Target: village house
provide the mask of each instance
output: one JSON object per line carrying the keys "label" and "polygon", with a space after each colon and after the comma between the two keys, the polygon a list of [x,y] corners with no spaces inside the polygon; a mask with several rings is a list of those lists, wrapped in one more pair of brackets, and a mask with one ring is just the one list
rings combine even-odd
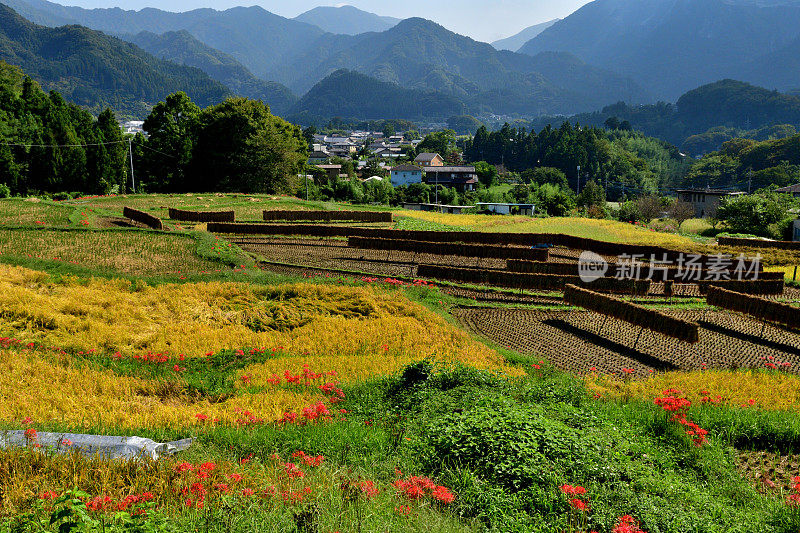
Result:
{"label": "village house", "polygon": [[444,166],[445,162],[443,158],[439,154],[433,153],[421,153],[415,158],[414,163],[426,168],[429,167],[440,167]]}
{"label": "village house", "polygon": [[331,156],[327,151],[315,150],[309,156],[308,163],[312,165],[322,164],[328,161]]}
{"label": "village house", "polygon": [[430,166],[425,168],[425,181],[430,185],[438,185],[456,189],[461,192],[469,191],[473,191],[477,188],[478,182],[478,177],[474,166],[454,166],[450,167],[438,166]]}
{"label": "village house", "polygon": [[723,198],[734,197],[743,195],[746,193],[712,189],[709,188],[705,189],[680,189],[677,191],[680,201],[693,205],[696,218],[707,218],[715,216]]}
{"label": "village house", "polygon": [[336,182],[340,176],[342,169],[342,165],[316,165],[316,168],[323,170],[326,174],[330,182]]}
{"label": "village house", "polygon": [[776,189],[776,192],[780,193],[791,194],[796,198],[800,198],[800,184],[796,184],[787,187]]}
{"label": "village house", "polygon": [[402,204],[402,208],[409,210],[441,213],[448,214],[462,214],[468,210],[474,210],[475,206],[463,206],[439,204],[421,203],[412,203],[408,202]]}
{"label": "village house", "polygon": [[422,169],[414,165],[409,165],[407,164],[394,167],[390,173],[392,187],[405,186],[416,183],[422,183]]}

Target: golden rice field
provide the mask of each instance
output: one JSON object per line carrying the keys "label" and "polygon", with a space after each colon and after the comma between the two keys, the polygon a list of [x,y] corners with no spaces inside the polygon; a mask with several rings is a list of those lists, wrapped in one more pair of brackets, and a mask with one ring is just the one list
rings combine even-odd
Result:
{"label": "golden rice field", "polygon": [[429,357],[448,364],[456,362],[518,376],[522,372],[506,365],[499,354],[462,332],[431,311],[408,300],[400,291],[382,292],[372,287],[355,288],[304,284],[269,287],[235,283],[203,283],[133,288],[129,282],[101,280],[50,282],[46,274],[22,268],[0,265],[0,335],[70,351],[92,351],[129,357],[149,352],[198,357],[224,349],[249,348],[280,348],[280,357],[242,370],[255,387],[268,387],[268,391],[251,392],[249,387],[222,403],[159,400],[158,382],[117,376],[106,371],[85,371],[67,355],[42,357],[41,353],[18,348],[8,351],[0,364],[0,392],[4,397],[15,396],[17,400],[0,405],[0,420],[13,421],[25,416],[87,426],[110,425],[117,427],[174,427],[193,422],[199,412],[225,423],[237,419],[236,409],[247,410],[270,421],[325,397],[314,388],[296,391],[267,386],[272,374],[299,373],[307,363],[313,372],[335,373],[337,382],[350,383],[394,373],[409,363]]}
{"label": "golden rice field", "polygon": [[433,223],[466,228],[476,231],[517,233],[559,233],[606,241],[633,244],[647,244],[689,249],[697,245],[689,238],[684,236],[650,231],[630,224],[609,220],[601,220],[585,218],[535,218],[519,216],[466,215],[444,214],[416,211],[402,211],[402,216],[413,218]]}
{"label": "golden rice field", "polygon": [[73,264],[96,269],[107,269],[122,273],[146,276],[193,272],[213,271],[222,268],[220,263],[203,259],[196,254],[197,241],[190,236],[133,231],[73,231],[67,232],[48,229],[0,229],[0,255],[22,258],[32,258]]}
{"label": "golden rice field", "polygon": [[66,226],[70,225],[69,215],[74,211],[74,207],[65,206],[33,199],[22,200],[18,199],[0,199],[0,226],[7,225],[16,226],[20,225],[37,226]]}
{"label": "golden rice field", "polygon": [[800,377],[795,375],[757,370],[708,370],[699,372],[671,372],[655,375],[646,380],[629,380],[623,381],[604,375],[593,374],[585,377],[585,382],[589,391],[607,398],[624,400],[635,399],[650,401],[662,395],[663,391],[670,389],[680,390],[693,402],[701,402],[703,397],[714,399],[720,398],[721,403],[733,406],[755,406],[770,410],[783,410],[800,412]]}

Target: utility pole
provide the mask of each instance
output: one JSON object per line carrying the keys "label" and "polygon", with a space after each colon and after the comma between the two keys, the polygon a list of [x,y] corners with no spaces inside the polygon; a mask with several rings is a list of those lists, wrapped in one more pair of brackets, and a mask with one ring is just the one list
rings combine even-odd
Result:
{"label": "utility pole", "polygon": [[135,185],[134,168],[133,164],[132,147],[132,137],[129,137],[129,150],[130,162],[131,172],[132,188],[132,192],[135,193]]}
{"label": "utility pole", "polygon": [[748,173],[748,195],[751,194],[752,184],[752,171],[751,169]]}
{"label": "utility pole", "polygon": [[579,164],[577,167],[577,194],[580,194],[580,180],[581,176],[580,174],[581,168]]}

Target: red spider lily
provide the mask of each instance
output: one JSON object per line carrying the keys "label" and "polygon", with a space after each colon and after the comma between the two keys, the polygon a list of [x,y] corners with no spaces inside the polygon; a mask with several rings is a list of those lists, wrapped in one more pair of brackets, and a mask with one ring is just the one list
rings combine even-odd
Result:
{"label": "red spider lily", "polygon": [[437,486],[432,490],[431,495],[432,498],[446,505],[452,503],[455,498],[454,494],[447,487],[441,486]]}
{"label": "red spider lily", "polygon": [[203,471],[211,472],[215,469],[217,465],[215,463],[211,462],[205,462],[200,465],[199,469]]}
{"label": "red spider lily", "polygon": [[39,495],[39,498],[43,500],[48,500],[48,501],[56,499],[59,496],[53,491],[46,491]]}
{"label": "red spider lily", "polygon": [[396,513],[400,516],[408,516],[411,512],[411,507],[408,505],[402,505],[394,509]]}
{"label": "red spider lily", "polygon": [[284,468],[284,472],[288,478],[292,479],[297,478],[301,478],[305,477],[305,473],[294,463],[285,463]]}
{"label": "red spider lily", "polygon": [[86,506],[88,510],[94,512],[98,512],[103,510],[112,502],[112,498],[108,496],[97,496],[86,502]]}
{"label": "red spider lily", "polygon": [[241,491],[242,496],[249,497],[254,495],[254,490],[249,488],[246,488]]}
{"label": "red spider lily", "polygon": [[237,473],[235,473],[227,476],[229,480],[233,481],[234,482],[238,482],[242,481],[243,477],[243,476]]}
{"label": "red spider lily", "polygon": [[612,531],[612,533],[646,533],[640,529],[637,521],[630,515],[624,515],[618,518],[618,523]]}
{"label": "red spider lily", "polygon": [[572,496],[586,494],[587,490],[583,487],[578,485],[574,486],[573,485],[565,484],[560,487],[560,489],[564,494]]}
{"label": "red spider lily", "polygon": [[569,503],[573,508],[584,512],[588,512],[589,508],[589,504],[582,500],[576,498],[569,500]]}
{"label": "red spider lily", "polygon": [[426,477],[410,476],[407,480],[399,479],[393,482],[393,486],[405,497],[412,500],[417,500],[428,496],[442,503],[447,504],[451,503],[456,498],[447,487],[436,485],[433,481]]}
{"label": "red spider lily", "polygon": [[654,403],[666,411],[673,413],[671,419],[686,427],[686,434],[691,437],[695,445],[699,447],[703,445],[707,442],[706,436],[708,431],[699,427],[697,424],[687,419],[686,415],[691,404],[689,400],[683,397],[681,391],[670,389],[663,393],[663,397],[654,399]]}
{"label": "red spider lily", "polygon": [[193,467],[190,463],[186,462],[182,462],[175,467],[175,471],[179,473],[185,472],[189,472],[193,471]]}

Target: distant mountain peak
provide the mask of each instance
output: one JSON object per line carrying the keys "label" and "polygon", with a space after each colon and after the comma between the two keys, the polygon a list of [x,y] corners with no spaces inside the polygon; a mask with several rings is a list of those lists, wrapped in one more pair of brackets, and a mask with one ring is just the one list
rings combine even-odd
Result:
{"label": "distant mountain peak", "polygon": [[492,46],[499,50],[506,50],[514,52],[518,51],[529,41],[537,36],[545,30],[561,20],[557,18],[552,20],[537,24],[529,27],[510,37],[493,42]]}
{"label": "distant mountain peak", "polygon": [[337,34],[354,35],[371,32],[380,32],[388,30],[398,24],[402,20],[397,18],[381,16],[362,10],[350,5],[341,6],[320,6],[297,16],[294,20],[314,25],[329,33]]}

